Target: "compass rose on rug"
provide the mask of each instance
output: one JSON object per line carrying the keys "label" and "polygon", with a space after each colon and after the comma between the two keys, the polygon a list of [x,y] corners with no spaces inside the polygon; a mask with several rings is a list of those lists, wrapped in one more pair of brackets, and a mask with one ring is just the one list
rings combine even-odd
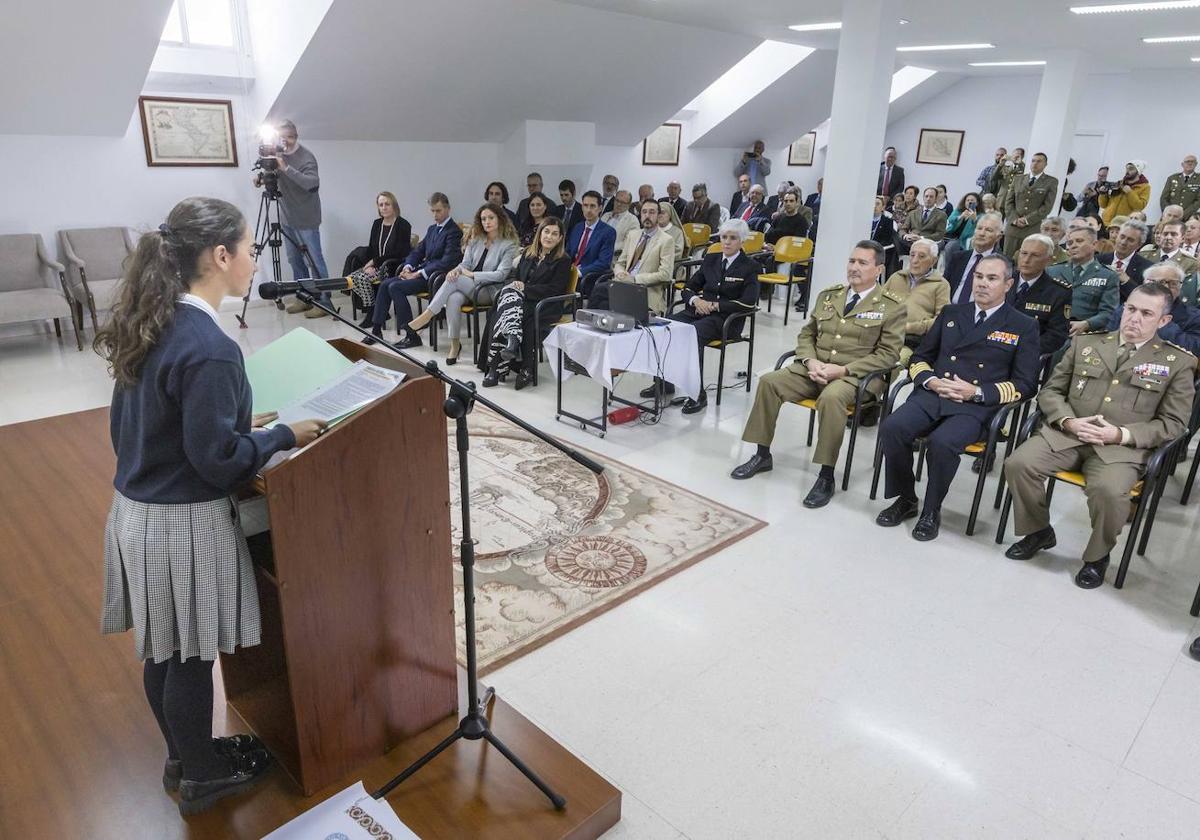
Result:
{"label": "compass rose on rug", "polygon": [[569,539],[550,549],[545,558],[546,569],[557,578],[571,584],[586,588],[602,589],[622,586],[642,576],[647,568],[646,558],[635,546],[622,540],[606,536],[582,536]]}

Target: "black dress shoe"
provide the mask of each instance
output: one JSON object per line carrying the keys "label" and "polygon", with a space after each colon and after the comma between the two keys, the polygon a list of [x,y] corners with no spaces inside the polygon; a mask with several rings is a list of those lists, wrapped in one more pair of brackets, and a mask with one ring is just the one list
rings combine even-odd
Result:
{"label": "black dress shoe", "polygon": [[423,344],[422,340],[418,334],[414,332],[410,332],[396,342],[396,346],[405,349],[420,348]]}
{"label": "black dress shoe", "polygon": [[1189,654],[1193,659],[1200,660],[1200,636],[1199,638],[1193,640],[1189,648]]}
{"label": "black dress shoe", "polygon": [[830,500],[834,492],[834,479],[819,476],[810,491],[803,500],[802,504],[807,508],[819,508],[825,506]]}
{"label": "black dress shoe", "polygon": [[682,407],[682,413],[690,415],[698,413],[704,410],[707,405],[707,399],[706,392],[701,390],[699,400],[688,398]]}
{"label": "black dress shoe", "polygon": [[514,388],[518,391],[524,389],[532,384],[532,377],[523,371],[517,374],[514,384]]}
{"label": "black dress shoe", "polygon": [[760,455],[756,453],[749,460],[738,466],[731,472],[731,477],[738,480],[744,480],[753,476],[757,473],[771,471],[773,468],[773,460],[771,454]]}
{"label": "black dress shoe", "polygon": [[260,780],[271,764],[271,755],[263,749],[228,756],[230,774],[219,779],[201,781],[182,779],[179,789],[179,812],[184,816],[200,813],[222,799],[249,790]]}
{"label": "black dress shoe", "polygon": [[1012,559],[1029,560],[1040,550],[1056,547],[1056,536],[1052,527],[1047,527],[1027,535],[1013,545],[1005,552],[1005,556]]}
{"label": "black dress shoe", "polygon": [[885,527],[894,527],[900,525],[903,521],[916,517],[919,511],[919,506],[916,499],[906,499],[901,497],[879,513],[876,519],[876,524]]}
{"label": "black dress shoe", "polygon": [[[266,750],[265,746],[261,740],[254,735],[239,733],[234,735],[212,738],[213,746],[218,755],[227,757],[255,750]],[[168,791],[178,791],[182,776],[182,760],[168,758],[164,764],[163,781],[164,789]]]}
{"label": "black dress shoe", "polygon": [[482,382],[483,387],[494,387],[498,385],[499,381],[498,360],[494,359],[489,367],[485,376]]}
{"label": "black dress shoe", "polygon": [[382,327],[375,327],[372,331],[372,337],[364,337],[361,342],[365,345],[373,345],[383,338]]}
{"label": "black dress shoe", "polygon": [[511,362],[519,360],[521,356],[521,344],[519,339],[515,336],[509,335],[506,346],[500,350],[500,355],[502,359]]}
{"label": "black dress shoe", "polygon": [[[639,392],[640,398],[650,399],[655,397],[658,384],[657,382]],[[661,385],[661,392],[663,396],[669,396],[675,394],[675,385],[664,381]]]}
{"label": "black dress shoe", "polygon": [[1103,585],[1106,572],[1110,558],[1106,555],[1102,560],[1091,562],[1085,562],[1074,578],[1075,584],[1079,587],[1085,589],[1094,589]]}
{"label": "black dress shoe", "polygon": [[912,532],[912,537],[919,541],[929,541],[934,539],[938,536],[940,529],[940,511],[929,511],[922,512]]}

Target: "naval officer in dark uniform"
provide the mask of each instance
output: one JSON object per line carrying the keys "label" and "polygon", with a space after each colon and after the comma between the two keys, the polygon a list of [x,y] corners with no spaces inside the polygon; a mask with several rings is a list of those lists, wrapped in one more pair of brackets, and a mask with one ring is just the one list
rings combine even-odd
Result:
{"label": "naval officer in dark uniform", "polygon": [[1027,236],[1018,251],[1013,285],[1007,297],[1008,303],[1038,321],[1040,337],[1040,350],[1042,354],[1055,353],[1064,345],[1068,338],[1073,288],[1069,280],[1046,271],[1056,247],[1049,237],[1039,233]]}
{"label": "naval officer in dark uniform", "polygon": [[957,470],[963,449],[982,438],[987,424],[1000,406],[1020,400],[1036,388],[1040,348],[1037,322],[1005,301],[1013,283],[1011,262],[1001,255],[992,255],[976,262],[972,303],[945,306],[910,362],[909,373],[915,384],[908,400],[882,423],[879,431],[885,462],[885,497],[897,500],[877,516],[877,524],[891,528],[918,514],[913,467],[912,441],[924,435],[927,440],[928,477],[924,505],[912,534],[917,540],[933,540],[939,533],[941,504]]}

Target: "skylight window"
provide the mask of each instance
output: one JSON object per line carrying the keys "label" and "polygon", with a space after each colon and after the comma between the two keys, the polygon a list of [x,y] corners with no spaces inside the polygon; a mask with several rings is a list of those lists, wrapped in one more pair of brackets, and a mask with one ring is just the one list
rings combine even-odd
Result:
{"label": "skylight window", "polygon": [[234,0],[176,0],[172,7],[160,40],[165,43],[174,45],[233,49],[237,43],[235,20]]}
{"label": "skylight window", "polygon": [[937,70],[912,66],[904,66],[893,74],[889,98],[889,103],[893,102],[936,74]]}

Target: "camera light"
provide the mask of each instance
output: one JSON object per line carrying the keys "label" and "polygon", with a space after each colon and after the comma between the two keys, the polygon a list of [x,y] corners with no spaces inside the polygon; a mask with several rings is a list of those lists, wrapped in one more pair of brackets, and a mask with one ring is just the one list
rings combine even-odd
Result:
{"label": "camera light", "polygon": [[264,124],[259,129],[258,134],[260,139],[263,144],[273,145],[277,140],[278,134],[274,126],[268,124]]}

